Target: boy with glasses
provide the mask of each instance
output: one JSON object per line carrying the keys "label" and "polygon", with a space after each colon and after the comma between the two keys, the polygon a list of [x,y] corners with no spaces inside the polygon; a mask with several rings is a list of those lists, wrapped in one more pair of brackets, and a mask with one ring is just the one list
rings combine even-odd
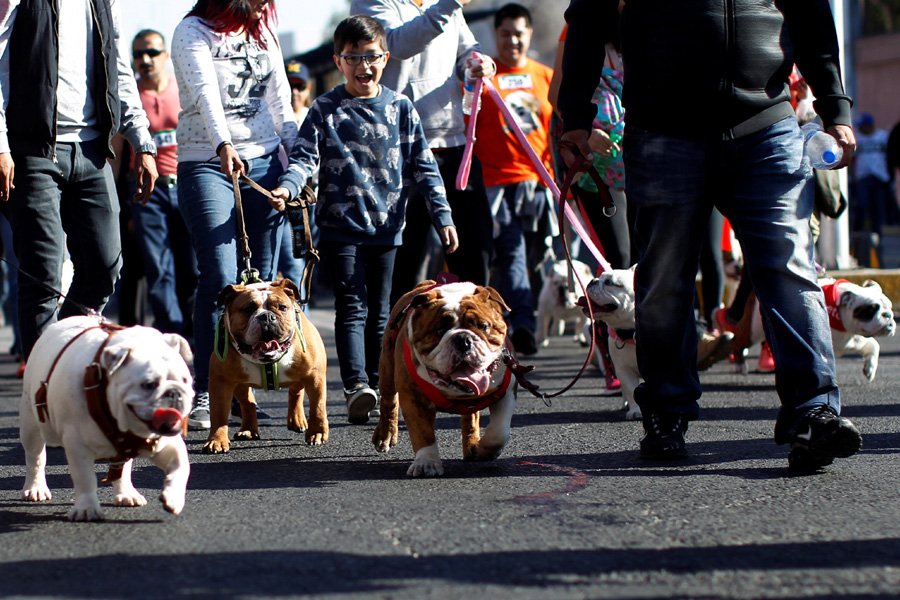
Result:
{"label": "boy with glasses", "polygon": [[296,197],[317,166],[321,165],[319,180],[320,197],[314,214],[320,231],[320,250],[335,292],[335,337],[350,424],[364,424],[377,401],[378,369],[383,334],[389,318],[391,285],[395,254],[402,242],[409,191],[413,181],[423,196],[447,254],[459,247],[443,183],[416,110],[408,98],[380,85],[379,81],[389,55],[384,29],[376,20],[363,16],[351,16],[339,24],[334,33],[335,62],[348,81],[316,99],[300,130],[297,142],[291,154],[291,164],[272,194],[286,201]]}

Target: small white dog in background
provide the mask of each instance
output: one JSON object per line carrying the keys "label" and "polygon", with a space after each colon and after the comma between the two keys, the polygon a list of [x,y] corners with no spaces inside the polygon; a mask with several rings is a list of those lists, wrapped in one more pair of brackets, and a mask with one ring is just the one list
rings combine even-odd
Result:
{"label": "small white dog in background", "polygon": [[608,344],[610,356],[614,365],[616,375],[621,383],[623,399],[623,407],[626,411],[625,420],[638,420],[642,418],[641,410],[634,401],[634,391],[641,381],[633,338],[635,322],[634,266],[633,268],[605,271],[587,285],[587,300],[579,299],[585,313],[589,312],[585,303],[590,300],[594,317],[605,322],[608,326]]}
{"label": "small white dog in background", "polygon": [[[538,301],[537,318],[537,331],[536,342],[543,347],[549,346],[549,331],[552,323],[556,325],[557,336],[564,335],[567,322],[574,322],[574,340],[583,345],[588,343],[584,331],[588,320],[577,303],[578,298],[582,293],[579,284],[574,281],[574,290],[569,290],[569,270],[566,260],[559,260],[552,263],[550,271],[545,277]],[[572,260],[572,268],[585,286],[593,277],[590,267],[581,261]]]}

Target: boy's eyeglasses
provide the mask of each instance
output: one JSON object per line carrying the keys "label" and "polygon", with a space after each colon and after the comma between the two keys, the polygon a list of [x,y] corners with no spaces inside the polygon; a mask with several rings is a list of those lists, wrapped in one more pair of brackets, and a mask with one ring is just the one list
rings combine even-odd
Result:
{"label": "boy's eyeglasses", "polygon": [[384,57],[386,53],[378,53],[380,54],[356,55],[339,55],[350,66],[359,66],[363,60],[366,65],[378,64]]}
{"label": "boy's eyeglasses", "polygon": [[140,50],[133,50],[133,57],[135,60],[139,60],[145,55],[152,59],[158,57],[165,51],[157,49],[144,49]]}

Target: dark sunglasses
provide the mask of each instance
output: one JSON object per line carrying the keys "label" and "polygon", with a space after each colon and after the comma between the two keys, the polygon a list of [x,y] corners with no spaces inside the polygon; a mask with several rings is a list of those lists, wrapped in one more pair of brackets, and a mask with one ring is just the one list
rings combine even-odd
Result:
{"label": "dark sunglasses", "polygon": [[158,57],[165,51],[157,49],[144,49],[140,50],[133,50],[133,58],[138,61],[144,55],[145,55],[152,59]]}
{"label": "dark sunglasses", "polygon": [[290,84],[291,88],[297,90],[301,92],[306,90],[308,86],[306,82],[298,81],[292,81]]}

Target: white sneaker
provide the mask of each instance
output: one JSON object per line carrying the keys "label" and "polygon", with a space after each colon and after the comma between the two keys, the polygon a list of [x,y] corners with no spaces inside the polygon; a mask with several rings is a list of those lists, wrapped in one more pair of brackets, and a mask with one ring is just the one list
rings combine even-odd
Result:
{"label": "white sneaker", "polygon": [[193,407],[188,418],[188,423],[189,427],[197,429],[209,429],[211,426],[209,406],[209,396],[208,392],[198,392],[194,400]]}
{"label": "white sneaker", "polygon": [[348,419],[351,424],[365,424],[369,419],[369,413],[375,408],[378,398],[377,393],[373,390],[364,384],[360,384],[349,390],[344,390],[348,412]]}

